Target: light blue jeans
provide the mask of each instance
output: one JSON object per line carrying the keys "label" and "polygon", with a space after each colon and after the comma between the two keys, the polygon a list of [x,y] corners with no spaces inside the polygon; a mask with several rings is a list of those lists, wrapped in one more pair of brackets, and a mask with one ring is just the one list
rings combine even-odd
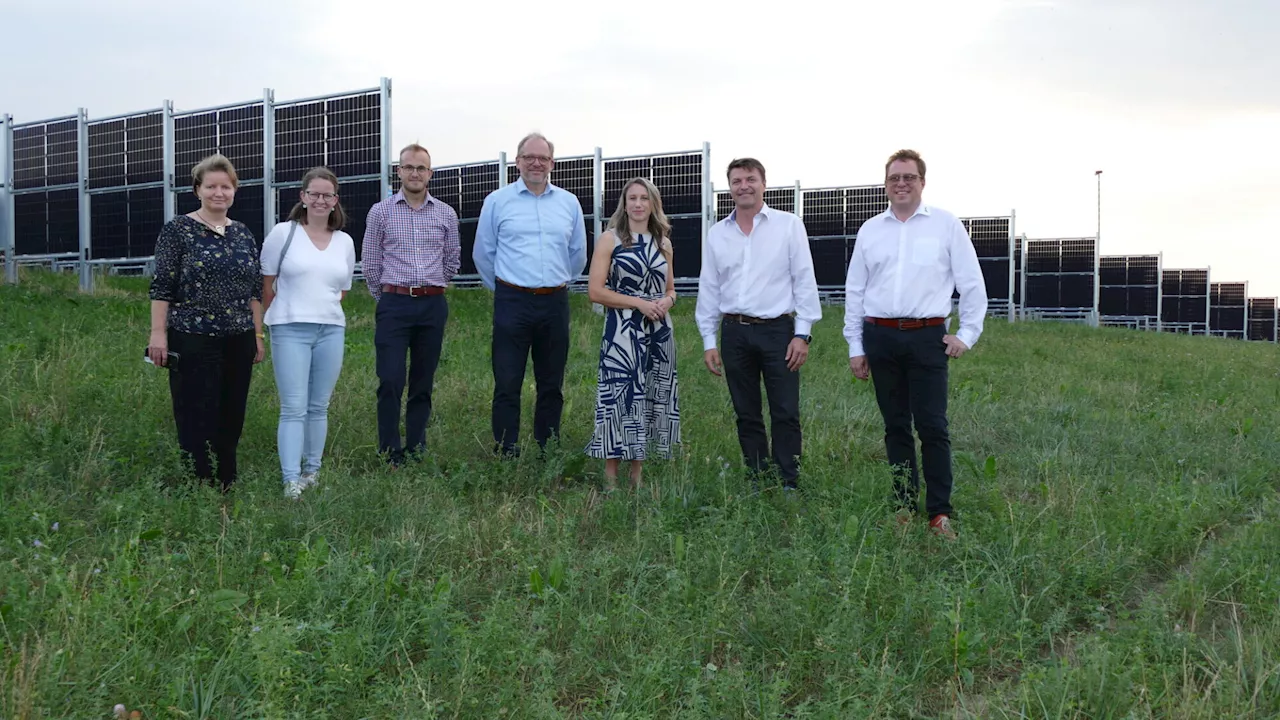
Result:
{"label": "light blue jeans", "polygon": [[337,325],[310,323],[288,323],[272,326],[270,336],[273,369],[280,401],[280,415],[278,429],[278,449],[284,482],[297,480],[301,473],[314,473],[319,470],[327,433],[327,412],[330,399],[340,373],[344,354],[345,327]]}

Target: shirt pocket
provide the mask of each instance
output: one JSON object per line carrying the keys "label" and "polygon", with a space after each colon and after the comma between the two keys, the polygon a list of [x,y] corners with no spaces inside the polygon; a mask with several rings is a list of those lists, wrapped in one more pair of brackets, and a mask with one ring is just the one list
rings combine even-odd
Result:
{"label": "shirt pocket", "polygon": [[937,237],[920,237],[912,240],[909,252],[912,264],[918,266],[936,266],[941,262],[942,246],[941,239]]}

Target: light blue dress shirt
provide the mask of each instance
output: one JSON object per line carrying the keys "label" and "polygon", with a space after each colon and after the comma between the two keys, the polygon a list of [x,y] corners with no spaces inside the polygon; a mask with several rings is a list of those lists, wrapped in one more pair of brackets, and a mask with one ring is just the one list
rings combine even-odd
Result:
{"label": "light blue dress shirt", "polygon": [[484,285],[491,291],[495,289],[495,278],[524,287],[555,287],[578,279],[585,270],[587,258],[584,217],[578,197],[549,183],[542,195],[534,195],[520,178],[513,182],[489,194],[484,201],[477,228],[473,260]]}

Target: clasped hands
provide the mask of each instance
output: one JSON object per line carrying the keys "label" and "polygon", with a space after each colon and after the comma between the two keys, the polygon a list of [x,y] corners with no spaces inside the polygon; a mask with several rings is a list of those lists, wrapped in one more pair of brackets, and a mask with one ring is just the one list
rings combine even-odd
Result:
{"label": "clasped hands", "polygon": [[675,302],[665,296],[658,300],[652,301],[639,298],[635,298],[634,309],[640,312],[648,319],[655,322],[659,321],[665,316]]}

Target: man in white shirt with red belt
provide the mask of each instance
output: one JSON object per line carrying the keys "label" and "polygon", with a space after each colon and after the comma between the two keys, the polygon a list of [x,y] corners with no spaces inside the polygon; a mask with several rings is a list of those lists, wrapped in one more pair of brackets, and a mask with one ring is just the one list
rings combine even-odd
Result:
{"label": "man in white shirt with red belt", "polygon": [[[856,379],[872,379],[884,423],[887,458],[894,471],[900,522],[906,523],[918,509],[919,473],[912,430],[913,421],[922,446],[920,456],[926,487],[926,507],[932,531],[951,540],[955,535],[950,523],[952,482],[951,453],[947,416],[948,362],[970,350],[981,335],[988,302],[982,273],[974,247],[962,223],[952,213],[921,203],[927,166],[915,150],[899,150],[886,163],[886,189],[890,207],[861,226],[847,273],[844,335],[849,344],[850,368]],[[960,323],[956,334],[948,334],[947,321],[956,289],[960,295]]]}
{"label": "man in white shirt with red belt", "polygon": [[[763,421],[760,385],[762,376],[769,403],[773,446],[772,458],[785,488],[797,489],[801,448],[799,409],[800,368],[807,360],[811,327],[822,315],[806,229],[797,215],[769,207],[764,203],[765,169],[757,159],[745,158],[733,160],[728,167],[728,180],[736,209],[709,229],[704,250],[694,317],[704,341],[704,362],[713,374],[721,375],[722,367],[736,415],[739,442],[753,481],[767,469],[771,455]],[[717,327],[722,332],[723,362],[717,343]]]}

